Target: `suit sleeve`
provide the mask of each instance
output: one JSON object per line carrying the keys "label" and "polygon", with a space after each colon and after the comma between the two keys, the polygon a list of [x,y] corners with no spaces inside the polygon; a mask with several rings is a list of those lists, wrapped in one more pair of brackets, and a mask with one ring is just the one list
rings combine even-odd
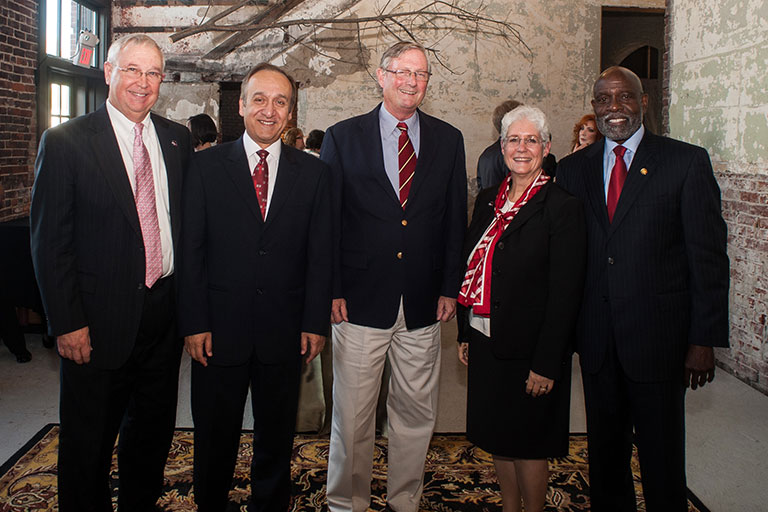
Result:
{"label": "suit sleeve", "polygon": [[201,158],[194,156],[184,182],[182,201],[182,225],[178,257],[178,314],[179,335],[185,336],[210,331],[208,300],[208,282],[206,262],[207,224],[207,206],[203,183]]}
{"label": "suit sleeve", "polygon": [[302,331],[327,336],[331,307],[332,255],[333,251],[331,246],[328,242],[332,235],[331,206],[331,196],[329,180],[329,171],[325,165],[320,164],[320,176],[315,193],[310,224],[308,229],[309,237],[308,241],[304,312],[302,324]]}
{"label": "suit sleeve", "polygon": [[343,192],[343,171],[339,156],[334,127],[330,127],[325,133],[320,153],[320,159],[330,167],[330,177],[329,182],[331,202],[331,220],[332,224],[331,239],[332,277],[332,299],[344,297],[341,282],[341,266],[340,262],[341,254],[341,231]]}
{"label": "suit sleeve", "polygon": [[463,277],[463,262],[461,261],[462,249],[467,226],[467,187],[466,162],[463,137],[457,130],[454,159],[449,180],[446,214],[444,229],[445,251],[443,256],[444,266],[443,280],[440,295],[451,298],[457,297]]}
{"label": "suit sleeve", "polygon": [[555,379],[560,378],[560,366],[574,331],[581,303],[586,269],[586,227],[582,203],[577,198],[569,198],[558,211],[552,212],[550,237],[548,282],[541,285],[548,287],[547,302],[544,319],[530,367],[535,372],[546,377]]}
{"label": "suit sleeve", "polygon": [[689,330],[689,344],[718,347],[728,347],[728,312],[729,262],[726,249],[727,245],[727,228],[721,213],[720,190],[714,176],[709,156],[703,148],[696,148],[683,186],[680,207],[688,264],[691,295],[691,324]]}
{"label": "suit sleeve", "polygon": [[49,324],[49,334],[57,336],[71,332],[88,325],[81,298],[77,277],[77,253],[75,245],[75,221],[76,179],[63,128],[54,131],[48,130],[42,136],[35,165],[35,176],[30,213],[31,231],[31,249],[35,272]]}

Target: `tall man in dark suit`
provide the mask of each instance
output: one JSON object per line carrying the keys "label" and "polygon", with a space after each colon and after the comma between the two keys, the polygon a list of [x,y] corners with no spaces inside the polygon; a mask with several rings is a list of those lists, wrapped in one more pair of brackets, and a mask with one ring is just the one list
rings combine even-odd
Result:
{"label": "tall man in dark suit", "polygon": [[328,167],[319,159],[281,143],[280,136],[290,118],[296,98],[295,81],[280,68],[264,63],[253,68],[242,82],[240,108],[247,129],[240,139],[195,154],[185,186],[183,233],[180,261],[180,330],[185,336],[185,346],[192,358],[192,411],[195,429],[194,491],[200,512],[222,512],[226,507],[238,450],[245,399],[250,385],[254,418],[254,441],[251,465],[251,511],[286,511],[290,500],[290,463],[297,408],[302,354],[309,362],[323,349],[331,301],[331,217]]}
{"label": "tall man in dark suit", "polygon": [[588,430],[591,507],[593,511],[632,511],[636,510],[630,463],[634,427],[639,454],[646,509],[653,511],[687,511],[684,448],[684,398],[686,386],[695,389],[714,379],[714,346],[728,346],[728,304],[729,266],[726,250],[726,227],[720,211],[720,193],[705,149],[649,133],[641,126],[647,99],[638,76],[623,67],[612,67],[603,72],[594,85],[592,102],[598,127],[607,138],[560,161],[557,183],[584,201],[588,233],[588,262],[585,293],[577,333],[577,343],[583,374]]}
{"label": "tall man in dark suit", "polygon": [[334,402],[328,474],[328,500],[330,511],[364,511],[369,504],[374,436],[374,412],[385,358],[389,357],[392,368],[388,399],[389,446],[388,505],[398,511],[417,511],[423,485],[423,467],[437,412],[437,392],[440,363],[440,321],[447,321],[455,316],[456,298],[462,277],[461,248],[466,225],[466,177],[463,139],[459,130],[419,110],[431,73],[423,46],[402,41],[384,52],[376,75],[383,90],[383,102],[370,113],[341,122],[326,131],[320,158],[332,167],[334,202],[334,273],[332,318],[333,326]]}
{"label": "tall man in dark suit", "polygon": [[118,430],[119,502],[120,512],[153,510],[162,488],[164,467],[174,428],[181,342],[176,333],[175,312],[174,257],[179,233],[182,179],[192,151],[189,133],[184,127],[149,112],[157,100],[165,62],[157,44],[145,35],[130,35],[111,45],[103,71],[110,90],[106,104],[96,111],[45,131],[40,143],[31,205],[32,255],[51,334],[56,336],[61,360],[60,438],[58,468],[58,501],[61,512],[112,511],[108,474]]}

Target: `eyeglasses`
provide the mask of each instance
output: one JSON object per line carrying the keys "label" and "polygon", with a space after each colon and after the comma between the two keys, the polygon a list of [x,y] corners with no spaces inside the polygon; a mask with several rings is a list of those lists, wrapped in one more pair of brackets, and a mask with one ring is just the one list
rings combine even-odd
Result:
{"label": "eyeglasses", "polygon": [[432,73],[425,71],[420,71],[400,70],[402,69],[396,70],[385,69],[385,71],[393,74],[399,79],[410,79],[413,75],[417,81],[424,82],[428,81]]}
{"label": "eyeglasses", "polygon": [[504,139],[505,145],[510,145],[516,148],[521,142],[526,146],[524,147],[530,148],[543,142],[534,136],[521,137],[517,136],[511,136]]}
{"label": "eyeglasses", "polygon": [[117,67],[118,70],[126,74],[129,78],[138,80],[144,75],[149,82],[158,83],[164,78],[164,74],[156,71],[148,71],[144,72],[135,67],[129,67],[124,68],[120,67]]}

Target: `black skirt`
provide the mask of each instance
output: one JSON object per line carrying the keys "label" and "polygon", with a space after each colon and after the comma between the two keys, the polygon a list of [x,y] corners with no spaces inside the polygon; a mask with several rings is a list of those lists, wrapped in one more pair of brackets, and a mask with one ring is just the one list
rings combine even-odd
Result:
{"label": "black skirt", "polygon": [[533,459],[563,457],[568,454],[571,374],[571,362],[570,357],[563,361],[560,380],[556,380],[550,393],[535,398],[525,393],[525,384],[530,368],[530,360],[506,360],[495,357],[492,352],[490,339],[472,328],[469,350],[467,417],[467,437],[473,444],[494,455],[514,458]]}

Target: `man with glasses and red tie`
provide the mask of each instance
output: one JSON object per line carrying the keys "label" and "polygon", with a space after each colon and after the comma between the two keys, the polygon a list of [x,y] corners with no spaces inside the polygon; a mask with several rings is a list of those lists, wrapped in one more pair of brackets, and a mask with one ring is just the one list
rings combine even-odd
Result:
{"label": "man with glasses and red tie", "polygon": [[175,270],[183,177],[193,149],[187,128],[149,112],[158,98],[165,62],[158,45],[146,35],[130,35],[116,41],[110,48],[103,72],[110,91],[104,107],[46,131],[40,141],[30,215],[32,255],[51,335],[56,336],[61,363],[59,456],[58,461],[58,507],[61,512],[112,511],[109,474],[114,444],[119,432],[118,459],[119,486],[118,501],[120,512],[154,510],[163,486],[163,473],[175,423],[179,364],[182,345],[176,329]]}
{"label": "man with glasses and red tie", "polygon": [[388,399],[388,459],[387,506],[399,512],[416,512],[422,492],[425,457],[435,423],[440,363],[440,323],[453,319],[462,275],[461,250],[465,231],[467,186],[463,137],[456,128],[419,110],[431,75],[425,48],[412,42],[399,42],[384,52],[376,75],[383,92],[383,102],[369,113],[337,123],[326,132],[319,157],[331,166],[334,216],[334,256],[332,321],[334,384],[327,494],[329,510],[363,512],[370,502],[376,403],[386,357],[392,368]]}
{"label": "man with glasses and red tie", "polygon": [[583,375],[588,431],[591,511],[636,511],[633,479],[630,465],[633,437],[638,447],[645,505],[648,511],[686,511],[684,400],[686,386],[695,389],[714,379],[714,347],[728,347],[728,307],[729,265],[726,249],[726,226],[721,214],[720,193],[707,152],[702,148],[650,133],[641,125],[648,100],[638,76],[624,67],[611,67],[601,74],[594,85],[592,103],[603,140],[560,161],[556,183],[584,201],[588,234],[588,259],[585,292],[575,339]]}
{"label": "man with glasses and red tie", "polygon": [[310,362],[324,347],[331,301],[331,198],[328,167],[317,158],[283,143],[280,136],[291,118],[297,97],[295,81],[282,69],[264,62],[251,69],[242,82],[239,106],[246,132],[238,139],[195,154],[184,189],[183,221],[179,275],[179,326],[192,361],[192,412],[194,423],[194,493],[199,512],[220,512],[226,510],[239,446],[244,407],[250,387],[252,400],[253,428],[249,511],[286,511],[290,502],[290,466],[296,420],[302,359]]}

